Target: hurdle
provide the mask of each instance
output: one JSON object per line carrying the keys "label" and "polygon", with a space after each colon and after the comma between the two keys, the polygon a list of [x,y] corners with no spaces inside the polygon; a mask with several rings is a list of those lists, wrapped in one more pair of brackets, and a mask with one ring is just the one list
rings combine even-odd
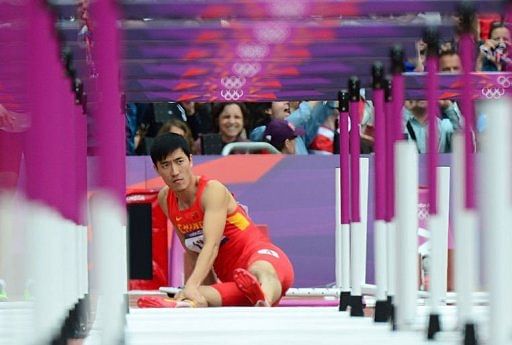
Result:
{"label": "hurdle", "polygon": [[[95,264],[101,265],[91,278],[99,280],[93,289],[101,298],[96,305],[97,317],[88,342],[106,342],[124,340],[128,343],[165,343],[173,335],[183,344],[200,342],[223,343],[245,340],[249,343],[292,341],[291,334],[302,343],[364,340],[368,344],[397,341],[406,344],[421,343],[432,309],[418,305],[418,298],[430,298],[436,312],[442,317],[444,327],[431,336],[442,344],[461,341],[460,329],[464,326],[466,339],[477,339],[466,334],[481,325],[491,330],[480,335],[489,343],[501,345],[509,342],[510,317],[506,308],[510,306],[510,297],[506,290],[511,282],[511,274],[504,263],[510,262],[510,238],[507,230],[510,226],[510,145],[505,139],[510,130],[508,115],[512,106],[508,98],[486,103],[485,109],[490,115],[488,133],[482,137],[482,161],[479,178],[464,178],[464,188],[455,187],[456,209],[470,218],[456,221],[457,246],[471,257],[476,252],[473,241],[479,208],[485,229],[487,274],[489,293],[477,293],[476,271],[458,272],[457,294],[440,295],[438,288],[431,295],[417,290],[416,216],[415,212],[418,170],[417,153],[412,143],[398,142],[393,159],[396,177],[394,196],[397,206],[392,215],[386,215],[388,262],[395,262],[390,267],[399,268],[395,273],[387,273],[387,296],[392,296],[396,307],[397,333],[390,332],[387,325],[374,323],[366,317],[348,317],[348,313],[339,313],[337,308],[261,309],[235,308],[231,309],[144,311],[132,309],[127,316],[124,301],[126,277],[124,211],[118,194],[123,190],[122,161],[119,147],[107,147],[123,131],[121,122],[102,122],[120,112],[117,101],[121,96],[110,86],[118,85],[116,48],[109,44],[116,41],[116,14],[111,2],[99,2],[95,13],[102,33],[95,42],[96,48],[106,55],[95,57],[98,93],[91,92],[92,106],[104,96],[107,106],[91,110],[98,122],[117,131],[113,137],[107,132],[99,133],[100,147],[98,185],[105,190],[96,194],[89,208],[92,228],[99,232],[93,240]],[[27,275],[35,277],[34,302],[10,302],[0,306],[0,339],[13,336],[16,341],[34,341],[25,337],[32,316],[37,320],[34,336],[36,341],[47,342],[61,338],[61,328],[71,308],[89,292],[87,271],[88,257],[83,207],[85,190],[69,181],[75,179],[84,186],[83,176],[65,176],[66,159],[81,167],[83,160],[75,162],[68,151],[53,138],[48,129],[58,123],[52,116],[44,120],[34,115],[32,143],[45,143],[27,150],[27,195],[13,203],[10,196],[0,198],[0,217],[2,236],[21,223],[29,233],[30,265]],[[29,8],[31,23],[45,37],[32,37],[30,42],[41,57],[29,65],[33,78],[30,108],[36,115],[47,104],[51,113],[83,115],[69,89],[69,79],[62,77],[65,72],[56,55],[55,37],[51,35],[52,20],[43,4]],[[384,296],[381,283],[375,286],[365,285],[360,268],[366,261],[361,259],[360,219],[357,215],[365,197],[355,203],[356,214],[349,220],[356,224],[353,245],[352,275],[351,290],[353,314],[358,316],[363,294],[373,294],[380,302]],[[131,99],[163,99],[183,95],[181,91],[143,90],[139,79],[127,95]],[[452,176],[460,176],[475,157],[467,148],[468,136],[463,144],[460,138],[455,140],[456,151],[467,156],[457,156]],[[404,4],[405,8],[432,9],[432,4],[394,1],[380,6],[373,0],[363,5],[351,4],[362,13],[374,5],[376,13],[383,13],[386,6]],[[174,15],[183,3],[159,4],[153,9],[140,3],[133,6],[141,14],[154,15],[165,13]],[[295,97],[333,97],[335,89],[324,88],[320,93],[284,92],[272,90],[274,99],[283,99],[291,95]],[[389,248],[396,244],[390,225],[395,220],[402,244],[397,258],[390,258]],[[443,305],[446,300],[469,298],[464,310]],[[469,192],[476,184],[481,185],[480,206],[463,198],[477,198]],[[335,289],[326,290],[335,296],[349,291],[341,276]],[[65,194],[65,186],[74,191],[74,200],[69,203],[53,198]],[[435,196],[437,185],[446,187],[446,170],[431,188]],[[238,6],[234,13],[250,16],[254,7]],[[238,329],[233,332],[234,340],[225,340],[226,323]],[[202,13],[198,4],[192,4],[185,13],[190,16]],[[310,73],[327,73],[332,66],[326,63],[321,69],[305,68]],[[468,243],[459,241],[465,224],[470,228]],[[357,84],[353,79],[348,91],[355,101]],[[312,13],[323,13],[319,2],[311,2]],[[75,143],[69,132],[63,135],[73,148],[84,143]],[[353,183],[354,196],[359,197],[362,189],[360,183]],[[332,31],[333,35],[354,33],[353,28]],[[185,329],[192,320],[197,320],[199,330]],[[12,218],[13,212],[20,212],[26,219],[20,222]],[[466,68],[464,76],[467,80],[479,79]],[[362,170],[358,153],[351,167]],[[452,9],[453,1],[443,1],[441,9]],[[248,97],[260,96],[246,87],[243,94]],[[472,81],[462,88],[473,96]],[[249,325],[247,315],[255,319],[256,332]],[[498,2],[491,0],[483,4],[495,9]],[[106,255],[110,251],[119,255],[110,262]],[[42,175],[49,183],[45,186],[37,185]],[[368,74],[360,77],[361,84],[368,85]],[[327,15],[348,14],[340,8]],[[391,100],[397,110],[399,105],[399,95]],[[55,288],[43,284],[47,278],[56,284]],[[128,24],[131,37],[137,36],[136,30]],[[220,99],[220,94],[210,93],[205,97]],[[226,1],[233,8],[243,2]],[[49,79],[49,94],[42,91]],[[205,88],[190,89],[199,95]],[[307,13],[298,6],[299,17]],[[476,303],[489,303],[488,307],[478,307]],[[400,81],[393,85],[393,91],[400,88]],[[470,131],[472,123],[469,119],[465,130]],[[42,154],[41,162],[30,160]],[[477,263],[474,256],[465,262]],[[185,29],[175,36],[182,39]],[[290,19],[290,13],[277,12]],[[66,128],[71,125],[61,116]],[[257,2],[264,9],[268,3]],[[452,331],[459,337],[449,338]],[[461,100],[471,105],[468,97]],[[77,155],[81,159],[86,156],[83,152]],[[56,241],[46,244],[48,237]],[[187,34],[199,31],[191,28]],[[436,287],[444,283],[437,279]],[[112,162],[105,157],[116,157]],[[41,63],[49,69],[40,69]],[[152,86],[160,82],[147,82]],[[319,322],[312,325],[311,318]],[[318,331],[324,338],[319,340]]]}

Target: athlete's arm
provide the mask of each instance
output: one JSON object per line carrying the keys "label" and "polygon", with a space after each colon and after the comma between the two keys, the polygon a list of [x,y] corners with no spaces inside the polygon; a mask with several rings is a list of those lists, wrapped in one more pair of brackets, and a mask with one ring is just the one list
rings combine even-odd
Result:
{"label": "athlete's arm", "polygon": [[[184,267],[184,275],[185,281],[189,281],[188,280],[192,273],[198,258],[198,253],[190,251],[191,250],[185,250]],[[213,271],[212,269],[203,281],[201,285],[210,285],[214,284],[218,281],[217,280]]]}
{"label": "athlete's arm", "polygon": [[158,198],[158,202],[160,207],[165,215],[169,218],[168,210],[167,199],[169,187],[165,186],[159,191]]}
{"label": "athlete's arm", "polygon": [[[186,258],[185,259],[184,273],[185,281],[187,281],[191,275],[195,266],[197,260],[198,254],[194,252],[187,250],[182,238],[178,236],[181,243],[185,251]],[[168,191],[169,190],[167,186],[164,186],[160,191],[158,195],[158,202],[160,207],[165,215],[169,218],[167,201]],[[215,275],[211,269],[209,273],[202,283],[204,285],[211,285],[217,282]]]}
{"label": "athlete's arm", "polygon": [[185,288],[189,288],[196,289],[205,279],[212,269],[214,261],[217,256],[221,239],[224,231],[230,198],[227,190],[220,182],[212,180],[208,184],[204,191],[201,202],[204,212],[203,227],[204,245],[200,253],[197,258],[196,264],[192,273],[186,284]]}

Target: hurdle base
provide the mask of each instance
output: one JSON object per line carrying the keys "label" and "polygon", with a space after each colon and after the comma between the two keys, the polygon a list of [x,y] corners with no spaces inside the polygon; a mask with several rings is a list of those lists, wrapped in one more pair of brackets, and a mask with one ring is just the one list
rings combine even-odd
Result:
{"label": "hurdle base", "polygon": [[441,331],[440,321],[440,317],[439,314],[430,314],[429,319],[429,321],[427,333],[427,339],[432,340],[433,340],[436,334],[437,333]]}
{"label": "hurdle base", "polygon": [[68,312],[67,316],[63,323],[59,333],[54,336],[50,343],[52,345],[67,345],[70,339],[83,339],[87,338],[89,327],[88,327],[90,315],[89,297],[87,293],[82,299],[81,297]]}
{"label": "hurdle base", "polygon": [[396,331],[397,329],[395,313],[395,307],[393,303],[393,296],[388,296],[387,299],[389,314],[389,319],[391,326],[392,331]]}
{"label": "hurdle base", "polygon": [[343,291],[340,293],[339,302],[339,311],[347,311],[348,306],[350,305],[350,301],[351,293],[348,291]]}
{"label": "hurdle base", "polygon": [[389,304],[387,300],[381,300],[376,302],[375,307],[374,321],[377,322],[387,322],[389,319],[390,315]]}
{"label": "hurdle base", "polygon": [[362,296],[360,294],[359,296],[351,295],[349,300],[350,310],[350,316],[355,317],[362,317],[364,316]]}
{"label": "hurdle base", "polygon": [[476,332],[475,324],[471,323],[466,323],[464,329],[464,339],[463,344],[466,345],[477,345],[478,343],[477,339]]}
{"label": "hurdle base", "polygon": [[129,295],[130,294],[126,293],[124,295],[124,308],[125,314],[129,314],[130,313],[129,302]]}

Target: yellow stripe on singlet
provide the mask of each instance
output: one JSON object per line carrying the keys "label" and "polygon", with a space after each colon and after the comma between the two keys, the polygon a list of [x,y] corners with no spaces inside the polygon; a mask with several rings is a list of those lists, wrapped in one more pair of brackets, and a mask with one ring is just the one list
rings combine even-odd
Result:
{"label": "yellow stripe on singlet", "polygon": [[240,212],[237,211],[236,213],[232,215],[227,218],[227,222],[235,226],[242,231],[246,230],[248,226],[249,228],[250,223],[248,219]]}

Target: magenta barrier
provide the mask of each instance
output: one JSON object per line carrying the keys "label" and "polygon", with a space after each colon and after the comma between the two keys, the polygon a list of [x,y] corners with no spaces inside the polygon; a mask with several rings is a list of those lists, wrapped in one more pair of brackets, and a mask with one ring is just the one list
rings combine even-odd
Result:
{"label": "magenta barrier", "polygon": [[375,167],[374,169],[375,173],[375,220],[386,220],[386,201],[387,197],[386,192],[387,168],[386,163],[386,136],[385,129],[386,125],[385,122],[384,95],[384,89],[374,89],[373,95],[373,99],[375,111],[375,142],[374,146],[375,158],[374,157]]}
{"label": "magenta barrier", "polygon": [[278,307],[331,307],[338,306],[338,299],[313,298],[309,297],[299,298],[287,298],[285,297],[279,302]]}
{"label": "magenta barrier", "polygon": [[438,88],[437,74],[438,66],[438,60],[437,55],[427,57],[427,114],[428,132],[427,145],[428,169],[427,169],[429,176],[428,182],[429,190],[429,205],[430,214],[434,215],[437,214],[437,173],[438,141],[438,122],[439,108],[438,99],[435,92]]}
{"label": "magenta barrier", "polygon": [[27,180],[26,185],[27,196],[32,199],[40,201],[62,212],[66,209],[66,204],[70,201],[67,188],[69,184],[68,173],[69,166],[63,161],[62,146],[70,143],[63,143],[56,131],[69,131],[69,127],[62,127],[63,117],[71,115],[65,113],[64,107],[66,96],[68,96],[69,85],[63,85],[62,76],[64,72],[59,60],[59,49],[53,29],[54,19],[49,13],[43,2],[33,1],[27,9],[28,20],[30,24],[30,32],[28,36],[28,43],[30,50],[37,53],[37,59],[31,59],[27,66],[30,78],[29,87],[29,113],[31,117],[31,128],[26,132],[25,151]]}
{"label": "magenta barrier", "polygon": [[341,208],[340,212],[341,224],[350,224],[350,177],[349,173],[350,169],[349,146],[349,124],[348,101],[348,93],[343,91],[339,97],[340,106],[339,121],[339,127],[340,135],[339,133],[340,156],[339,166],[340,170],[340,198]]}
{"label": "magenta barrier", "polygon": [[389,188],[388,193],[388,220],[393,220],[395,213],[395,171],[394,164],[395,158],[394,149],[394,145],[398,140],[402,140],[404,131],[401,118],[398,114],[402,114],[402,109],[404,102],[404,78],[402,74],[394,74],[392,80],[392,113],[389,118],[390,127],[389,136],[390,138],[388,147],[389,153],[388,161],[393,163],[388,165],[388,184]]}
{"label": "magenta barrier", "polygon": [[93,96],[96,103],[92,112],[94,121],[95,137],[97,141],[96,152],[98,157],[97,178],[98,187],[110,191],[121,206],[125,203],[124,185],[125,175],[125,136],[124,117],[121,112],[125,109],[121,104],[119,63],[120,59],[119,35],[116,22],[118,15],[115,2],[110,0],[91,2],[91,18],[94,18],[94,30],[100,34],[94,35],[93,56],[97,71],[97,79],[93,81],[97,86],[96,92]]}
{"label": "magenta barrier", "polygon": [[475,111],[473,101],[471,97],[471,75],[469,71],[472,71],[474,67],[474,44],[470,34],[463,34],[460,43],[460,55],[463,68],[462,81],[463,89],[461,100],[461,111],[464,117],[464,174],[465,178],[464,183],[464,192],[465,190],[464,201],[465,207],[469,209],[476,209],[475,180],[475,160],[474,155],[475,147],[473,139],[473,135],[475,132]]}

